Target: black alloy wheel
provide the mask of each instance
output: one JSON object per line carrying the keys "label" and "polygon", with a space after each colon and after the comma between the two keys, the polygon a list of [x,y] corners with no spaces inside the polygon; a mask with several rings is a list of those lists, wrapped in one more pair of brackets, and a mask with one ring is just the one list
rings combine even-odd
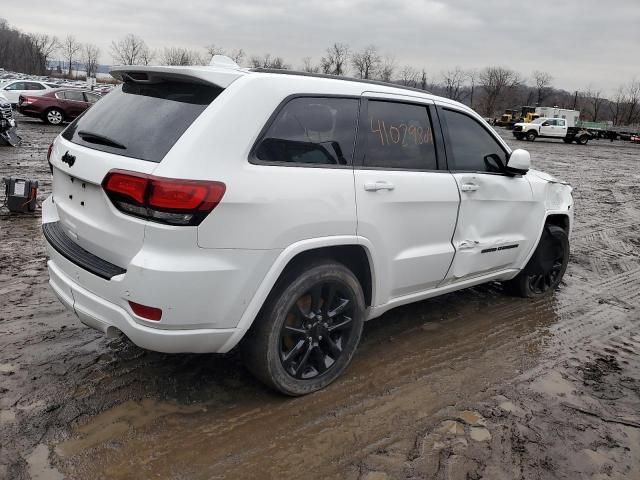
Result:
{"label": "black alloy wheel", "polygon": [[242,349],[247,367],[268,386],[288,395],[295,396],[307,394],[325,387],[336,379],[348,366],[360,341],[365,315],[365,302],[362,287],[355,275],[344,265],[331,260],[316,260],[291,269],[281,278],[265,303],[261,312],[243,341]]}
{"label": "black alloy wheel", "polygon": [[279,353],[283,368],[293,377],[299,379],[309,379],[322,375],[333,367],[344,351],[344,346],[348,344],[354,328],[353,313],[355,302],[352,294],[336,282],[316,283],[311,289],[294,302],[281,329]]}
{"label": "black alloy wheel", "polygon": [[570,250],[567,233],[563,228],[553,225],[546,225],[544,229],[537,248],[526,266],[516,277],[511,280],[504,282],[505,290],[510,294],[523,297],[537,297],[545,295],[556,289],[560,283],[568,265]]}

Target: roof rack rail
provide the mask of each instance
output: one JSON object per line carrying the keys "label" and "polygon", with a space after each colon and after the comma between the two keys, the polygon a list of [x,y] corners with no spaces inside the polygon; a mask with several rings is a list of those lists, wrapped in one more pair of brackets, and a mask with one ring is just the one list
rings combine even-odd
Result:
{"label": "roof rack rail", "polygon": [[288,75],[305,76],[309,77],[322,78],[347,81],[370,84],[418,92],[426,94],[431,94],[431,92],[420,88],[410,87],[394,83],[368,79],[363,79],[351,77],[347,77],[328,74],[314,73],[291,70],[268,68],[258,67],[260,68],[253,68],[249,69],[250,72],[269,73]]}

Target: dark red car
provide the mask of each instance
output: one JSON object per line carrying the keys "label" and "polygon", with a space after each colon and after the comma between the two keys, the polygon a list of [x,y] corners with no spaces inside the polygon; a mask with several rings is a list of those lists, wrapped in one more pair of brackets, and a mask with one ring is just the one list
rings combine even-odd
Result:
{"label": "dark red car", "polygon": [[90,91],[78,89],[57,89],[38,96],[32,96],[21,94],[18,101],[18,111],[25,116],[39,118],[48,123],[54,125],[59,125],[66,121],[73,120],[101,98],[99,94]]}

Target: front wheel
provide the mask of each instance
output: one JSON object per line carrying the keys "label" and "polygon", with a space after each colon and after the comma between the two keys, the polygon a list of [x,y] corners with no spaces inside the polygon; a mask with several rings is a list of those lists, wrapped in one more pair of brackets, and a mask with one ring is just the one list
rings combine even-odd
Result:
{"label": "front wheel", "polygon": [[525,267],[515,278],[504,283],[505,290],[512,295],[524,297],[537,297],[545,295],[553,291],[560,283],[566,270],[569,258],[570,249],[567,233],[563,228],[553,225],[546,225],[544,229],[539,243],[533,255]]}
{"label": "front wheel", "polygon": [[342,264],[327,260],[314,263],[287,275],[278,285],[268,300],[243,342],[242,347],[246,365],[252,373],[267,385],[287,395],[296,396],[307,394],[323,388],[335,380],[348,366],[360,341],[364,321],[365,307],[363,291],[355,275]]}
{"label": "front wheel", "polygon": [[573,142],[573,138],[563,138],[564,143],[569,144],[571,144]]}
{"label": "front wheel", "polygon": [[527,141],[535,141],[537,134],[535,131],[529,131],[528,133],[527,131],[526,137]]}

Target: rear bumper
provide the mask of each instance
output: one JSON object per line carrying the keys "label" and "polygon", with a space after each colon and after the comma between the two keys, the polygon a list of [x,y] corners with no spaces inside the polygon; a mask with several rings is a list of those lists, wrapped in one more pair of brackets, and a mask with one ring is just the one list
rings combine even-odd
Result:
{"label": "rear bumper", "polygon": [[30,117],[40,118],[43,116],[43,112],[41,110],[32,108],[31,109],[28,105],[26,106],[17,105],[17,111],[23,115]]}
{"label": "rear bumper", "polygon": [[234,345],[227,346],[229,340],[237,329],[208,329],[166,330],[147,327],[136,322],[126,310],[90,292],[71,280],[53,260],[48,260],[48,267],[51,287],[61,302],[78,316],[81,322],[108,335],[115,334],[122,332],[134,343],[142,348],[167,353],[196,353],[225,352],[231,349]]}
{"label": "rear bumper", "polygon": [[[45,238],[49,259],[50,285],[63,304],[76,313],[83,323],[108,334],[119,330],[139,346],[147,349],[170,353],[223,353],[229,351],[242,337],[244,330],[238,329],[238,324],[279,251],[265,251],[225,249],[204,249],[197,246],[195,235],[185,235],[186,230],[164,229],[160,238],[150,230],[146,234],[142,247],[120,273],[104,275],[104,268],[91,271],[96,266],[94,256],[77,245],[73,248],[55,236],[64,234],[63,230],[51,231],[52,224],[59,221],[56,207],[50,196],[42,205]],[[153,321],[137,316],[131,308],[129,301],[162,309],[162,318],[158,321]]]}

